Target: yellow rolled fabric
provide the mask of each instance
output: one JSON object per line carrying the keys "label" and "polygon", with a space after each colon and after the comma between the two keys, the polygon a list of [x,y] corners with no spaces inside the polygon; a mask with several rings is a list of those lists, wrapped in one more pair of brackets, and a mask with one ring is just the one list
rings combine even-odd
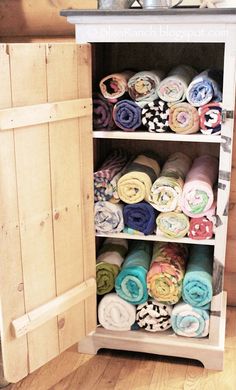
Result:
{"label": "yellow rolled fabric", "polygon": [[199,116],[198,111],[196,108],[185,102],[181,102],[173,105],[170,107],[169,120],[169,126],[171,130],[179,134],[191,134],[196,133],[198,132],[200,127],[199,122]]}
{"label": "yellow rolled fabric", "polygon": [[158,156],[150,152],[146,152],[139,155],[128,165],[123,174],[119,180],[117,185],[119,198],[124,202],[128,204],[132,204],[140,202],[144,200],[148,201],[149,199],[152,183],[156,180],[160,173],[160,166],[158,162]]}
{"label": "yellow rolled fabric", "polygon": [[185,214],[177,212],[169,212],[165,213],[160,213],[157,218],[156,221],[157,225],[157,229],[156,234],[159,235],[159,234],[163,235],[168,238],[181,238],[185,236],[186,236],[189,231],[189,219]]}

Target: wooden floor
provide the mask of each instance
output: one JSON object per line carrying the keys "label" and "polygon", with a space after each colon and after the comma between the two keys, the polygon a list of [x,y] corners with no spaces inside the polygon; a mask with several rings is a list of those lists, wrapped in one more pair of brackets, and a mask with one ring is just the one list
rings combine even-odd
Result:
{"label": "wooden floor", "polygon": [[205,370],[199,362],[186,359],[164,357],[160,356],[118,351],[101,351],[95,356],[78,354],[76,350],[76,346],[67,351],[62,355],[17,384],[7,386],[5,389],[10,390],[48,390],[46,389],[56,390],[149,390],[232,390],[236,389],[236,308],[230,307],[227,311],[227,320],[225,362],[225,366],[224,371],[218,372]]}

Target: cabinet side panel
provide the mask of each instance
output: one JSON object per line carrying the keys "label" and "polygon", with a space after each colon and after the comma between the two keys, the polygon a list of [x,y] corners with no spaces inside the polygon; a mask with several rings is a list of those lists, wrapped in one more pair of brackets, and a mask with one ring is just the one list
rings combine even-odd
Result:
{"label": "cabinet side panel", "polygon": [[[83,229],[82,232],[83,252],[84,264],[84,278],[87,279],[90,277],[96,277],[95,270],[95,248],[94,225],[94,210],[93,187],[93,149],[92,126],[92,111],[89,117],[79,119],[80,154],[81,186],[82,222]],[[78,98],[88,98],[92,96],[91,69],[91,47],[88,43],[87,45],[77,45],[78,65]],[[96,297],[94,296],[86,300],[85,306],[86,322],[86,334],[96,329]]]}
{"label": "cabinet side panel", "polygon": [[[81,185],[79,131],[78,119],[66,120],[49,124],[50,144],[50,156],[52,187],[52,200],[54,237],[57,296],[81,283],[84,279],[83,253],[82,238],[81,215]],[[47,66],[48,100],[50,102],[64,100],[77,99],[77,49],[75,44],[51,44],[47,46]],[[84,301],[59,316],[58,317],[60,351],[64,350],[85,336],[85,324]]]}
{"label": "cabinet side panel", "polygon": [[[0,132],[0,215],[1,226],[0,249],[0,275],[1,297],[1,339],[4,374],[7,380],[11,382],[16,382],[20,379],[28,374],[27,344],[27,340],[26,336],[19,339],[13,337],[10,330],[10,325],[12,318],[17,318],[25,313],[23,279],[21,257],[21,248],[19,230],[18,203],[17,198],[15,161],[14,144],[14,130],[6,132]],[[6,45],[0,45],[0,81],[1,89],[5,92],[0,94],[0,108],[6,108],[11,107],[11,97],[10,76],[8,48]]]}
{"label": "cabinet side panel", "polygon": [[[17,185],[20,225],[20,231],[26,312],[33,309],[55,297],[55,276],[53,242],[51,200],[49,153],[48,124],[21,128],[15,132],[15,142]],[[13,106],[21,106],[46,102],[47,95],[46,80],[46,69],[45,46],[37,44],[33,45],[10,45],[11,74]],[[57,322],[56,318],[28,334],[28,347],[29,371],[33,371],[58,354],[58,337]]]}

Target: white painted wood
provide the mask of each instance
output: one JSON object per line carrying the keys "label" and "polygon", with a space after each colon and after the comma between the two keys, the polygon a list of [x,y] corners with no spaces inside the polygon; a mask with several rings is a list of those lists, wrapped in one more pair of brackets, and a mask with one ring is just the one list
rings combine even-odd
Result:
{"label": "white painted wood", "polygon": [[139,235],[133,234],[135,235],[124,233],[111,233],[105,234],[97,233],[96,236],[99,237],[106,237],[119,238],[126,239],[150,241],[171,242],[200,245],[207,245],[214,246],[215,244],[215,239],[203,240],[194,240],[187,237],[177,239],[172,239],[158,235]]}
{"label": "white painted wood", "polygon": [[93,131],[93,138],[111,139],[121,139],[144,140],[166,141],[170,141],[179,142],[179,141],[186,142],[191,142],[214,143],[221,143],[222,141],[221,136],[215,136],[200,134],[196,134],[188,135],[172,133],[155,133],[140,131],[131,132],[117,131]]}

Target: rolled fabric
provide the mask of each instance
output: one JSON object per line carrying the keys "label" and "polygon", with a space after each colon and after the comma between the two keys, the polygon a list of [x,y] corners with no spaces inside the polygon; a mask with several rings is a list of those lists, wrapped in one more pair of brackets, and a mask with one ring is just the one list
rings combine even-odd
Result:
{"label": "rolled fabric", "polygon": [[219,103],[215,102],[213,103],[209,103],[203,106],[198,109],[200,120],[200,130],[203,134],[210,135],[217,135],[221,134],[222,116],[222,103]]}
{"label": "rolled fabric", "polygon": [[109,293],[104,296],[99,303],[98,308],[98,321],[105,329],[115,331],[126,331],[130,330],[135,321],[136,317],[136,310],[135,306],[127,302],[122,299],[115,293]]}
{"label": "rolled fabric", "polygon": [[209,310],[198,308],[192,307],[192,306],[181,301],[181,302],[174,306],[171,317],[171,324],[174,331],[177,335],[194,338],[200,338],[208,336],[209,332]]}
{"label": "rolled fabric", "polygon": [[101,80],[99,84],[100,90],[102,94],[105,98],[110,100],[114,102],[119,98],[123,96],[128,90],[128,80],[133,76],[134,72],[129,71],[125,71],[120,73],[115,73],[108,75]]}
{"label": "rolled fabric", "polygon": [[124,227],[123,212],[123,205],[119,203],[118,204],[114,204],[108,201],[100,201],[95,203],[95,217],[94,217],[96,233],[97,232],[102,234],[107,233],[117,233],[122,231]]}
{"label": "rolled fabric", "polygon": [[130,100],[122,100],[118,102],[114,105],[113,112],[113,119],[116,125],[120,128],[125,131],[134,131],[141,126],[142,123],[141,118],[141,108],[134,102]]}
{"label": "rolled fabric", "polygon": [[196,107],[203,106],[211,101],[218,102],[222,101],[222,86],[223,76],[222,72],[214,70],[208,70],[210,69],[204,71],[195,77],[190,84],[187,90],[186,95],[187,101],[192,105]]}
{"label": "rolled fabric", "polygon": [[151,71],[142,71],[135,74],[129,79],[128,84],[128,91],[131,98],[135,101],[142,107],[144,105],[148,102],[153,101],[158,98],[157,89],[160,83],[164,76],[163,70],[153,70]]}
{"label": "rolled fabric", "polygon": [[188,235],[191,239],[195,240],[199,240],[210,239],[213,237],[214,233],[214,224],[212,220],[210,220],[205,216],[203,217],[195,218],[191,218],[190,223],[189,231]]}
{"label": "rolled fabric", "polygon": [[186,245],[177,243],[155,242],[153,248],[153,253],[151,265],[147,275],[147,286],[149,295],[154,298],[159,302],[169,304],[171,305],[177,303],[181,297],[182,290],[182,286],[186,263],[188,252]]}
{"label": "rolled fabric", "polygon": [[123,212],[124,218],[124,225],[130,228],[141,232],[145,235],[148,235],[153,233],[155,229],[156,225],[156,219],[157,213],[151,205],[145,202],[139,202],[141,203],[126,205],[125,204]]}
{"label": "rolled fabric", "polygon": [[137,323],[139,327],[143,328],[147,331],[153,332],[164,331],[171,327],[171,321],[172,305],[165,305],[158,302],[153,299],[149,299],[148,301],[141,305],[137,306],[136,319]]}
{"label": "rolled fabric", "polygon": [[125,256],[127,252],[128,248],[128,244],[127,240],[123,239],[111,238],[107,238],[100,249],[96,261],[96,270],[97,292],[98,295],[103,295],[108,293],[112,291],[114,287],[115,283],[115,279],[119,272]]}
{"label": "rolled fabric", "polygon": [[156,180],[159,175],[160,171],[160,166],[158,162],[158,157],[156,154],[149,152],[144,152],[136,157],[132,162],[126,166],[121,176],[118,181],[117,185],[118,193],[119,198],[125,203],[130,204],[138,203],[144,200],[148,201],[152,184]]}
{"label": "rolled fabric", "polygon": [[181,238],[187,235],[187,234],[189,230],[189,219],[185,214],[177,212],[168,212],[164,213],[160,213],[157,218],[156,220],[157,228],[156,234],[158,235],[162,235],[168,238],[174,239],[175,238]]}
{"label": "rolled fabric", "polygon": [[183,290],[182,297],[185,302],[195,307],[204,307],[211,302],[213,294],[212,280],[213,264],[213,251],[211,247],[207,245],[191,245],[190,253],[186,271],[184,278],[183,285]]}
{"label": "rolled fabric", "polygon": [[180,210],[180,202],[184,184],[184,181],[191,166],[192,160],[185,153],[177,152],[170,155],[164,165],[160,174],[159,178],[153,183],[150,194],[149,201],[155,209],[161,212],[168,212],[178,210]]}
{"label": "rolled fabric", "polygon": [[169,130],[169,107],[167,103],[159,99],[157,99],[153,101],[144,105],[141,112],[142,116],[142,124],[147,128],[149,132],[155,132],[160,133],[165,132]]}
{"label": "rolled fabric", "polygon": [[124,262],[121,270],[116,279],[115,284],[115,289],[118,295],[123,299],[133,304],[139,305],[147,301],[148,297],[147,287],[146,282],[146,277],[149,267],[151,259],[151,250],[152,246],[150,242],[142,241],[134,241],[131,245],[127,256]]}
{"label": "rolled fabric", "polygon": [[114,129],[113,112],[113,105],[100,94],[98,93],[94,93],[93,96],[93,129],[96,130],[112,130],[113,127]]}
{"label": "rolled fabric", "polygon": [[106,201],[112,199],[113,197],[119,200],[117,192],[117,182],[121,174],[123,169],[128,161],[128,154],[124,150],[120,149],[115,149],[109,154],[102,164],[94,174],[94,202],[101,201]]}
{"label": "rolled fabric", "polygon": [[173,105],[170,107],[169,120],[169,126],[173,132],[180,134],[190,134],[197,133],[199,130],[199,115],[197,109],[189,104],[190,103],[182,102],[181,103],[177,103]]}
{"label": "rolled fabric", "polygon": [[181,65],[172,69],[164,80],[160,83],[157,91],[160,98],[164,101],[170,103],[177,102],[185,100],[186,92],[189,85],[192,80],[198,73],[191,67],[186,65]]}
{"label": "rolled fabric", "polygon": [[213,205],[214,199],[214,195],[213,184],[217,181],[218,171],[218,160],[216,157],[208,155],[204,155],[195,159],[191,168],[186,178],[182,194],[181,203],[181,208],[184,213],[189,216],[193,218],[203,216]]}

